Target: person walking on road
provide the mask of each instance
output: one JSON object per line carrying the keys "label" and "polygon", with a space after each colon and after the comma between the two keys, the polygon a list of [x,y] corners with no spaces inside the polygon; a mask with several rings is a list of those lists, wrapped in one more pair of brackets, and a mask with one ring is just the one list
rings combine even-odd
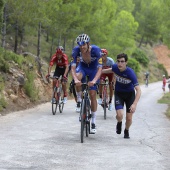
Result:
{"label": "person walking on road", "polygon": [[166,77],[167,76],[163,75],[162,84],[163,82],[162,88],[164,93],[165,93],[166,81]]}
{"label": "person walking on road", "polygon": [[115,99],[116,119],[117,119],[116,132],[117,134],[121,134],[122,128],[123,112],[124,106],[124,102],[126,106],[126,120],[124,132],[124,138],[130,138],[129,133],[129,129],[132,123],[132,118],[133,114],[136,110],[137,104],[140,98],[141,94],[141,89],[138,82],[136,75],[133,69],[129,67],[127,67],[128,58],[127,54],[122,53],[117,55],[117,63],[112,65],[112,68],[102,70],[102,73],[107,73],[114,72],[116,78],[115,91]]}

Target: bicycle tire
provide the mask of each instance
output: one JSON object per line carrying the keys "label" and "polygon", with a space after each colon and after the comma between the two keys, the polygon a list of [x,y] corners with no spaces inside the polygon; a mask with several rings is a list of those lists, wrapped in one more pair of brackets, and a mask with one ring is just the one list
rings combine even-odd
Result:
{"label": "bicycle tire", "polygon": [[90,133],[91,125],[91,111],[90,102],[88,98],[86,105],[87,103],[87,111],[88,119],[86,123],[87,124],[89,125],[86,127],[86,136],[87,138]]}
{"label": "bicycle tire", "polygon": [[104,98],[103,103],[104,101],[103,105],[104,113],[104,119],[106,119],[106,109],[107,105],[106,96],[106,91],[104,91]]}
{"label": "bicycle tire", "polygon": [[59,97],[59,112],[62,113],[63,111],[64,106],[63,99],[64,99],[63,94],[62,88],[60,88]]}
{"label": "bicycle tire", "polygon": [[[56,114],[58,103],[56,99],[56,103],[53,103],[52,101],[52,112],[54,116]],[[55,86],[53,94],[53,97],[54,99],[57,94],[57,88]]]}
{"label": "bicycle tire", "polygon": [[85,118],[85,113],[84,115],[85,111],[85,100],[83,99],[82,98],[81,109],[80,113],[81,117],[81,128],[80,132],[81,136],[80,134],[81,138],[81,143],[85,142],[84,141],[84,132]]}

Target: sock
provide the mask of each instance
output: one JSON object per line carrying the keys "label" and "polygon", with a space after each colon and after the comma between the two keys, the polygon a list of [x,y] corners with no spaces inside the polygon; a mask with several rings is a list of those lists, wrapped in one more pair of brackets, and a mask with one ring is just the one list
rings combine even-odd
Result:
{"label": "sock", "polygon": [[76,92],[77,98],[77,102],[81,102],[81,93],[83,92],[79,91],[81,92]]}
{"label": "sock", "polygon": [[92,123],[94,123],[95,125],[96,119],[96,112],[91,112],[92,116]]}

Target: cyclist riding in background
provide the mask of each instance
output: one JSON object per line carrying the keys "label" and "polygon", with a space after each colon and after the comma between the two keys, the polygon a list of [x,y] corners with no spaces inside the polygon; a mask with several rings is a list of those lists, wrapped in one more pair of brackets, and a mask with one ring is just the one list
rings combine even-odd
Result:
{"label": "cyclist riding in background", "polygon": [[148,86],[149,80],[149,72],[146,72],[145,75],[145,82],[146,86]]}
{"label": "cyclist riding in background", "polygon": [[[62,87],[64,94],[64,99],[63,103],[66,103],[67,101],[67,89],[66,84],[68,77],[67,79],[67,75],[69,67],[68,57],[64,52],[64,48],[62,46],[58,46],[56,49],[56,53],[54,54],[53,55],[50,61],[48,71],[48,75],[46,77],[48,78],[50,76],[51,70],[55,62],[56,66],[55,71],[53,77],[58,78],[62,75],[63,79],[62,80]],[[55,86],[56,85],[57,79],[53,79],[53,90]],[[55,103],[55,98],[53,98],[52,102]]]}
{"label": "cyclist riding in background", "polygon": [[[97,83],[100,77],[102,69],[102,65],[101,50],[98,46],[94,45],[90,45],[90,37],[86,34],[80,34],[76,39],[78,46],[74,47],[72,51],[73,62],[71,67],[72,75],[76,85],[77,99],[77,106],[76,111],[79,112],[80,112],[80,106],[82,93],[81,88],[81,84],[86,81],[85,78],[88,74],[89,78],[89,82],[88,83],[89,89],[89,93],[91,101],[92,124],[92,133],[94,133],[96,132],[96,128],[95,124],[96,118],[97,105],[96,94],[97,86],[96,88],[95,83]],[[80,62],[77,68],[76,67],[77,57],[80,56]]]}
{"label": "cyclist riding in background", "polygon": [[[109,83],[109,92],[110,90],[109,97],[109,105],[108,110],[110,110],[111,112],[112,108],[112,103],[113,91],[114,77],[114,73],[103,73],[100,77],[100,83],[104,83],[106,79],[106,77],[108,77]],[[114,63],[114,60],[111,58],[106,55],[108,55],[108,51],[105,49],[101,49],[102,53],[102,61],[103,65],[102,69],[104,69],[111,68]],[[102,100],[102,91],[103,85],[99,85],[99,95],[98,104],[101,105],[103,101]]]}

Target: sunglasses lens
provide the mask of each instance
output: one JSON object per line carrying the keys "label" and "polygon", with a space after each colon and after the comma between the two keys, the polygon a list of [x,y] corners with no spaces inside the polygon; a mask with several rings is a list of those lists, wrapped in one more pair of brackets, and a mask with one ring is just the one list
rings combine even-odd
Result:
{"label": "sunglasses lens", "polygon": [[78,45],[81,46],[85,44],[85,42],[83,41],[81,42],[77,42]]}

